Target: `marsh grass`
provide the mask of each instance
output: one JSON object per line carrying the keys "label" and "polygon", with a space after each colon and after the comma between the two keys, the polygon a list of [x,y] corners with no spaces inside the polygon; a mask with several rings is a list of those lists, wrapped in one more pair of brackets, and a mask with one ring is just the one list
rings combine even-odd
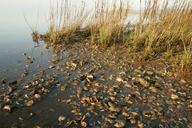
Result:
{"label": "marsh grass", "polygon": [[[192,25],[190,24],[192,20],[191,3],[191,2],[185,0],[181,1],[178,3],[175,2],[173,6],[169,8],[169,4],[167,0],[162,3],[161,9],[159,9],[159,2],[160,1],[157,0],[148,2],[144,11],[144,15],[142,16],[141,20],[135,29],[138,32],[134,33],[138,37],[134,38],[133,43],[135,42],[142,43],[141,46],[144,46],[144,51],[147,53],[155,52],[159,53],[162,50],[166,50],[164,51],[170,50],[174,50],[175,46],[179,45],[183,47],[183,43],[185,43],[191,40],[191,29]],[[139,41],[141,37],[143,41]]]}
{"label": "marsh grass", "polygon": [[181,56],[181,66],[182,72],[187,72],[188,68],[190,68],[191,70],[192,66],[192,43],[190,43],[190,45],[188,47],[184,46],[184,51],[182,55]]}
{"label": "marsh grass", "polygon": [[141,19],[135,27],[136,32],[133,33],[132,40],[135,49],[139,50],[143,50],[144,54],[144,58],[158,54],[171,53],[173,54],[183,52],[183,54],[180,60],[181,60],[181,64],[182,70],[187,70],[185,69],[190,67],[192,61],[191,58],[191,50],[192,28],[192,5],[191,1],[185,0],[175,1],[173,5],[169,5],[169,2],[165,0],[163,2],[158,0],[153,0],[155,1],[149,1],[147,2],[145,7],[144,14],[140,19]]}
{"label": "marsh grass", "polygon": [[125,31],[127,31],[126,26],[126,24],[124,24],[125,19],[128,15],[129,14],[129,10],[128,3],[127,3],[123,5],[123,1],[121,1],[121,0],[117,2],[113,1],[110,5],[106,4],[108,3],[106,0],[101,2],[96,1],[95,5],[94,16],[93,15],[92,20],[88,25],[91,29],[91,36],[92,42],[102,45],[102,44],[107,45],[113,44],[116,43],[123,43],[124,41],[123,34],[124,36]]}
{"label": "marsh grass", "polygon": [[53,0],[53,3],[49,4],[51,5],[50,10],[50,23],[48,31],[45,35],[49,38],[49,42],[54,45],[55,44],[65,42],[69,42],[74,38],[76,38],[77,34],[79,34],[80,29],[83,23],[86,19],[88,15],[85,11],[85,6],[82,2],[82,5],[78,7],[77,7],[72,3],[68,0],[63,0],[59,1],[59,0],[55,3]]}
{"label": "marsh grass", "polygon": [[85,5],[85,3],[83,3],[79,6],[73,5],[70,1],[66,0],[62,0],[64,1],[57,1],[56,5],[52,6],[50,10],[50,23],[48,32],[45,35],[49,38],[49,42],[52,44],[63,43],[71,43],[76,42],[79,40],[90,40],[90,42],[95,43],[101,45],[108,45],[110,44],[124,42],[123,36],[127,30],[125,26],[127,25],[124,22],[129,13],[128,3],[124,4],[122,0],[117,1],[113,0],[110,4],[110,6],[109,7],[109,2],[107,0],[99,1],[95,0],[95,6],[91,11],[86,10]]}
{"label": "marsh grass", "polygon": [[69,44],[88,41],[93,44],[96,44],[102,46],[108,46],[121,43],[129,45],[133,52],[142,52],[143,58],[146,59],[151,57],[165,55],[171,57],[177,54],[182,54],[179,60],[181,67],[183,71],[187,69],[191,66],[192,62],[192,50],[191,46],[192,34],[192,2],[189,0],[175,0],[174,3],[171,3],[167,0],[146,0],[144,10],[140,10],[140,16],[137,22],[133,24],[126,22],[126,18],[129,17],[130,12],[129,5],[128,1],[122,0],[113,0],[109,4],[109,1],[105,0],[100,1],[98,0],[95,1],[95,7],[91,10],[87,10],[84,2],[79,6],[72,5],[74,4],[68,0],[62,0],[57,2],[56,7],[52,7],[50,13],[50,24],[48,32],[45,34],[49,42],[53,45],[60,43]]}

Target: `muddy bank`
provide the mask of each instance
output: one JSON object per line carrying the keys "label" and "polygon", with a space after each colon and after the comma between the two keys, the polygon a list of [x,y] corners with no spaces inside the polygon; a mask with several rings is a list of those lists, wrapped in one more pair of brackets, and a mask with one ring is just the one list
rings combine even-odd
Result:
{"label": "muddy bank", "polygon": [[192,117],[192,92],[191,94],[192,84],[190,81],[182,79],[176,76],[171,64],[164,59],[143,63],[138,57],[133,58],[127,49],[122,49],[123,46],[112,46],[109,48],[99,48],[96,46],[91,46],[85,43],[80,44],[75,44],[69,47],[59,45],[53,49],[54,53],[49,67],[35,73],[32,78],[23,80],[18,80],[11,82],[1,81],[0,92],[0,105],[1,109],[0,114],[0,121],[1,127],[53,127],[57,128],[62,127],[115,127],[119,128],[124,127],[137,127],[141,128],[146,127],[163,127],[167,128],[172,127],[191,127]]}

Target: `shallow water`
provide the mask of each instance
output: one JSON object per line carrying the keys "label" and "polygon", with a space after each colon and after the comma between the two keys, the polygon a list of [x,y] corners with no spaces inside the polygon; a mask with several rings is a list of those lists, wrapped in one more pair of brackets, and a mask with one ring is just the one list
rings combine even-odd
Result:
{"label": "shallow water", "polygon": [[[0,78],[9,77],[9,79],[14,78],[20,76],[21,73],[25,64],[24,62],[25,58],[23,54],[23,53],[27,53],[29,57],[30,56],[34,56],[36,58],[45,59],[46,57],[45,55],[43,58],[40,56],[41,52],[45,52],[45,50],[40,47],[41,48],[33,48],[36,44],[32,41],[31,34],[31,30],[28,25],[29,23],[32,28],[35,28],[36,24],[38,24],[38,30],[44,32],[42,31],[46,31],[47,21],[46,23],[46,18],[47,12],[49,8],[49,2],[46,1],[48,0],[40,0],[42,1],[36,0],[31,1],[19,0],[12,1],[10,0],[0,0]],[[26,23],[26,21],[24,17],[26,17],[27,21]]]}

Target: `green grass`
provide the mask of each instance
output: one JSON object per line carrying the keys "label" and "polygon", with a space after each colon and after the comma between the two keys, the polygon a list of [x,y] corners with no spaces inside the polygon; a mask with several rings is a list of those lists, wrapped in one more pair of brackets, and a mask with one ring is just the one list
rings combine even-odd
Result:
{"label": "green grass", "polygon": [[160,56],[165,55],[171,57],[177,54],[182,56],[178,59],[182,69],[185,70],[192,66],[192,50],[191,46],[192,40],[192,2],[189,0],[175,0],[174,4],[170,5],[169,0],[147,0],[145,4],[145,8],[139,18],[138,22],[134,24],[127,23],[125,19],[130,15],[129,3],[122,0],[118,1],[113,0],[109,6],[107,0],[100,1],[96,0],[94,10],[93,8],[92,12],[86,10],[85,6],[82,2],[82,5],[77,7],[71,3],[67,0],[64,0],[57,2],[56,7],[51,8],[50,15],[50,24],[48,32],[44,35],[47,35],[49,39],[48,42],[53,45],[57,45],[58,43],[69,44],[81,42],[88,41],[92,44],[96,44],[102,46],[109,46],[115,44],[129,44],[129,45],[133,52],[143,52],[143,58],[146,59],[155,56],[159,55]]}

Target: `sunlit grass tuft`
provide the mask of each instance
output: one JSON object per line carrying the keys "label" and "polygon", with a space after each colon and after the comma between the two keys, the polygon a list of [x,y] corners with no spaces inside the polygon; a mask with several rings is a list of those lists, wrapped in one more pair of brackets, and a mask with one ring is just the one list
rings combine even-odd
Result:
{"label": "sunlit grass tuft", "polygon": [[128,41],[134,46],[132,47],[133,51],[142,51],[143,53],[143,59],[144,59],[155,56],[160,56],[164,54],[168,57],[174,57],[174,55],[182,53],[182,57],[178,59],[181,66],[182,71],[190,70],[191,66],[192,59],[191,55],[192,53],[191,49],[192,29],[192,3],[190,0],[186,0],[174,1],[174,4],[171,5],[169,1],[165,0],[162,1],[158,0],[148,0],[146,3],[144,11],[140,18],[139,22],[136,24],[134,30],[129,37]]}
{"label": "sunlit grass tuft", "polygon": [[146,0],[144,10],[140,10],[140,16],[138,17],[138,21],[132,24],[126,20],[130,13],[129,2],[128,0],[113,0],[110,2],[107,0],[98,1],[100,0],[95,0],[95,6],[92,10],[88,10],[85,3],[82,2],[82,4],[77,6],[68,0],[57,1],[57,4],[50,9],[50,24],[48,32],[46,34],[51,45],[56,45],[61,43],[66,44],[88,42],[101,46],[109,46],[115,44],[129,44],[129,45],[133,52],[142,52],[142,56],[144,60],[152,57],[159,56],[174,57],[177,53],[179,56],[182,52],[182,55],[179,62],[183,70],[191,67],[192,55],[191,41],[192,39],[192,2],[189,0],[174,0],[174,3],[170,3],[170,1],[166,0]]}

